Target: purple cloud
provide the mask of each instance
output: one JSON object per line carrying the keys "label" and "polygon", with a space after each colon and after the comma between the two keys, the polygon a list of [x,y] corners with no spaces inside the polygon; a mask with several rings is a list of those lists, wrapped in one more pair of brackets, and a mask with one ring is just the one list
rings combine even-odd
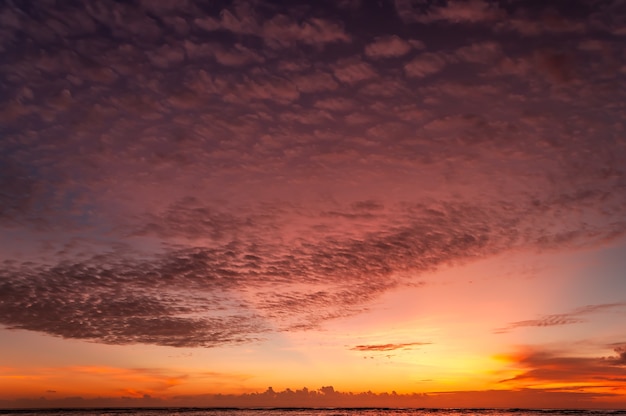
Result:
{"label": "purple cloud", "polygon": [[[228,2],[212,9],[191,1],[123,3],[106,0],[81,4],[0,5],[0,74],[2,78],[0,162],[0,275],[0,323],[6,327],[113,344],[143,343],[173,346],[213,346],[257,341],[273,331],[305,330],[367,310],[380,295],[450,262],[469,261],[512,250],[564,250],[602,245],[624,236],[623,91],[617,87],[624,77],[619,17],[612,17],[608,4],[590,14],[582,30],[573,30],[580,19],[564,12],[561,30],[543,29],[552,38],[549,49],[515,28],[503,30],[504,10],[523,20],[544,12],[500,7],[500,2],[450,2],[440,5],[395,1],[396,13],[375,13],[357,2],[330,7],[302,3],[288,10],[262,3]],[[584,318],[589,311],[524,320],[516,326],[568,324]],[[363,26],[366,18],[383,20],[376,30]],[[446,29],[446,41],[423,33]]]}

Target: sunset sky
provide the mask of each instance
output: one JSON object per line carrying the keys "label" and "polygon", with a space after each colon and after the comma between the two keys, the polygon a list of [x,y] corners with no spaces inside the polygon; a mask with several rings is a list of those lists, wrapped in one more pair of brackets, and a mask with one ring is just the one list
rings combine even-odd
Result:
{"label": "sunset sky", "polygon": [[626,408],[626,3],[622,0],[484,0],[456,1],[403,0],[235,1],[172,0],[16,1],[0,1],[0,407],[152,405],[228,406],[477,406]]}

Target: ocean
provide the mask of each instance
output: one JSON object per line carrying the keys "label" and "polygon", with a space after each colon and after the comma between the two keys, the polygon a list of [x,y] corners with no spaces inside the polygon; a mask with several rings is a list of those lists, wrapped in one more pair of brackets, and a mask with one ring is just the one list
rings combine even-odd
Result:
{"label": "ocean", "polygon": [[18,415],[22,416],[35,415],[74,416],[113,416],[122,415],[145,416],[164,416],[168,415],[189,416],[468,416],[472,415],[479,416],[581,416],[626,415],[626,410],[588,410],[554,409],[537,410],[523,409],[386,409],[382,408],[354,409],[246,409],[217,409],[195,408],[117,408],[113,409],[36,409],[0,410],[0,415]]}

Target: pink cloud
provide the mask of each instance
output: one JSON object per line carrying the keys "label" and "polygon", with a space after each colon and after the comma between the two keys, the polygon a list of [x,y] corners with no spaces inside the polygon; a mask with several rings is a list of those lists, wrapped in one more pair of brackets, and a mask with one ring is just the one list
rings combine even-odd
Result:
{"label": "pink cloud", "polygon": [[297,99],[300,95],[296,85],[281,77],[269,76],[264,77],[248,78],[244,84],[237,85],[237,92],[238,96],[234,99],[258,99],[269,100],[281,103],[288,103]]}
{"label": "pink cloud", "polygon": [[152,63],[158,67],[165,68],[177,65],[181,63],[185,58],[185,53],[183,48],[176,46],[164,45],[156,50],[149,52],[148,56]]}
{"label": "pink cloud", "polygon": [[626,303],[622,302],[620,303],[598,304],[581,307],[574,310],[568,313],[548,315],[539,318],[510,323],[507,327],[497,330],[497,333],[504,333],[517,328],[524,327],[548,327],[583,323],[592,315],[604,312],[622,313],[623,315],[626,311]]}
{"label": "pink cloud", "polygon": [[548,7],[536,13],[531,14],[527,11],[522,9],[517,11],[515,15],[500,23],[495,28],[503,31],[515,31],[524,36],[537,36],[546,34],[584,33],[588,28],[586,23],[581,20],[565,16],[561,11]]}
{"label": "pink cloud", "polygon": [[323,91],[330,91],[338,89],[338,84],[331,74],[323,71],[314,71],[316,72],[305,73],[294,76],[292,79],[299,91],[306,93],[311,93]]}
{"label": "pink cloud", "polygon": [[236,33],[243,34],[254,34],[259,33],[260,29],[255,11],[246,3],[240,2],[235,4],[234,12],[227,9],[222,10],[218,18],[207,16],[199,18],[195,18],[193,22],[196,26],[207,31],[226,30]]}
{"label": "pink cloud", "polygon": [[[513,45],[516,31],[502,39],[459,24],[445,42],[429,37],[427,53],[414,37],[442,25],[408,24],[396,33],[359,33],[354,15],[334,8],[279,10],[238,2],[213,15],[188,3],[164,2],[152,6],[113,2],[110,9],[95,3],[69,5],[66,17],[56,9],[44,23],[11,5],[1,11],[3,47],[12,58],[0,65],[5,85],[2,111],[4,140],[0,140],[0,241],[3,257],[0,323],[10,327],[111,344],[141,343],[174,346],[216,346],[258,341],[269,333],[319,327],[328,320],[359,314],[387,291],[413,283],[403,276],[419,276],[450,263],[469,261],[515,250],[553,251],[597,247],[625,236],[622,160],[622,91],[617,89],[622,65],[617,40],[604,30],[602,40],[554,36],[552,49],[536,49],[534,44]],[[434,22],[492,23],[484,2],[453,3],[423,11]],[[526,319],[517,326],[569,324],[581,317],[557,315]],[[57,5],[42,4],[43,15]],[[93,33],[89,22],[102,29]]]}
{"label": "pink cloud", "polygon": [[260,63],[265,60],[261,55],[240,44],[235,44],[234,47],[226,49],[218,46],[214,51],[213,54],[217,62],[226,66],[239,66],[251,63]]}
{"label": "pink cloud", "polygon": [[414,6],[414,2],[407,0],[395,0],[396,9],[400,17],[407,22],[415,21],[425,23],[440,21],[451,23],[476,23],[487,22],[497,20],[502,16],[502,11],[495,5],[482,0],[476,0],[464,1],[454,0],[448,1],[445,5],[430,7],[423,10]]}
{"label": "pink cloud", "polygon": [[395,35],[377,38],[374,42],[368,44],[365,48],[365,52],[366,56],[375,59],[394,57],[397,57],[405,55],[411,50],[411,44]]}
{"label": "pink cloud", "polygon": [[345,83],[352,84],[372,78],[376,77],[377,74],[373,67],[367,63],[357,59],[350,59],[339,62],[335,65],[333,70],[336,78]]}
{"label": "pink cloud", "polygon": [[408,77],[424,77],[438,72],[446,66],[446,60],[441,55],[434,53],[424,53],[419,55],[411,61],[405,64],[404,67],[405,72]]}
{"label": "pink cloud", "polygon": [[300,43],[321,46],[328,43],[341,42],[350,42],[351,38],[338,23],[333,22],[320,18],[313,17],[302,22],[297,22],[289,16],[282,14],[278,14],[268,19],[263,20],[253,8],[248,3],[237,3],[233,11],[223,8],[218,19],[210,16],[194,19],[194,24],[201,29],[208,31],[227,30],[233,33],[260,36],[270,47],[288,47]]}
{"label": "pink cloud", "polygon": [[473,43],[470,45],[462,47],[456,50],[455,55],[460,59],[468,62],[488,64],[492,62],[503,54],[500,46],[497,42],[489,41],[480,43]]}
{"label": "pink cloud", "polygon": [[314,107],[330,111],[349,111],[354,108],[356,104],[352,100],[342,97],[334,97],[336,98],[321,99],[315,102]]}
{"label": "pink cloud", "polygon": [[265,22],[262,29],[262,36],[269,44],[286,46],[296,42],[300,42],[312,45],[322,45],[327,43],[340,42],[350,42],[351,38],[343,29],[339,24],[319,18],[313,18],[300,24],[294,22],[286,16],[282,15],[278,15],[270,20]]}

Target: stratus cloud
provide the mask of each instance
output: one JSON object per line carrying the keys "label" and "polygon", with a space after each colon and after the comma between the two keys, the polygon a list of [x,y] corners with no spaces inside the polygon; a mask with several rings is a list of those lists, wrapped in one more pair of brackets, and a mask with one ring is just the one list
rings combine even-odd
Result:
{"label": "stratus cloud", "polygon": [[287,104],[298,99],[300,95],[299,89],[293,83],[283,78],[272,75],[260,76],[246,79],[245,83],[237,85],[237,96],[233,98],[237,101],[254,99],[274,101],[281,104]]}

